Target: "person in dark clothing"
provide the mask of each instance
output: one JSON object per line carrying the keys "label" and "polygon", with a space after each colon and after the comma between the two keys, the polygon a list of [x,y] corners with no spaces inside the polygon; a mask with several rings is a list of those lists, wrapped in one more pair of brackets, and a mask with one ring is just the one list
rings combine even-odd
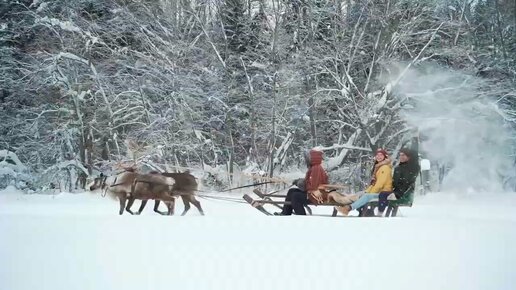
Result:
{"label": "person in dark clothing", "polygon": [[[400,162],[398,166],[394,169],[393,180],[393,192],[397,199],[401,198],[407,193],[414,190],[415,186],[416,179],[420,172],[420,166],[419,166],[417,153],[407,148],[400,149],[399,158]],[[388,204],[387,198],[389,194],[380,194],[379,198],[378,213],[379,216],[382,216],[384,211]]]}
{"label": "person in dark clothing", "polygon": [[300,178],[293,181],[292,186],[296,186],[291,188],[290,188],[286,195],[285,202],[290,202],[290,204],[285,204],[281,212],[275,213],[275,215],[290,215],[294,212],[299,215],[306,215],[305,208],[304,210],[304,205],[308,204],[307,195],[305,188],[305,183],[304,178]]}
{"label": "person in dark clothing", "polygon": [[299,179],[294,182],[297,188],[291,188],[287,193],[285,201],[291,204],[285,204],[281,213],[274,213],[277,215],[291,215],[293,212],[297,215],[306,215],[304,207],[306,204],[316,202],[323,199],[323,195],[320,189],[324,187],[328,182],[328,176],[322,166],[323,156],[323,152],[318,150],[312,149],[309,153],[309,157],[307,162],[310,166],[306,174],[304,179]]}
{"label": "person in dark clothing", "polygon": [[416,179],[420,172],[420,168],[417,154],[409,149],[400,149],[400,163],[394,172],[393,179],[393,191],[397,199],[401,198],[406,193],[414,189]]}

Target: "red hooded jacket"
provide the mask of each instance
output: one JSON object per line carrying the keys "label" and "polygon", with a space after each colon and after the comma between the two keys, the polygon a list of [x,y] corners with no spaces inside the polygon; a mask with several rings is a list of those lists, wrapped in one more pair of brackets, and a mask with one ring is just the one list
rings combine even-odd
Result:
{"label": "red hooded jacket", "polygon": [[310,158],[310,167],[307,172],[305,178],[305,186],[307,192],[312,192],[318,189],[320,185],[328,183],[328,178],[327,174],[321,165],[323,158],[323,152],[314,150],[310,150],[309,154]]}

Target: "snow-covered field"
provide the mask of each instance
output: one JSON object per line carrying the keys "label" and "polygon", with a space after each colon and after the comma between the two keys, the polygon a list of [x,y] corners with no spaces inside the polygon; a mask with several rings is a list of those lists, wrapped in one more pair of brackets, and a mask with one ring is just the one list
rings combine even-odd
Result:
{"label": "snow-covered field", "polygon": [[[118,202],[92,194],[22,195],[8,190],[0,193],[0,290],[145,289],[326,289],[516,289],[516,194],[432,194],[417,199],[414,208],[400,210],[403,217],[386,219],[372,218],[266,217],[246,204],[200,199],[207,215],[201,217],[193,207],[186,217],[154,215],[151,202],[142,216],[117,215]],[[317,208],[318,212],[331,213],[331,208]],[[179,201],[175,212],[181,212],[182,206]]]}

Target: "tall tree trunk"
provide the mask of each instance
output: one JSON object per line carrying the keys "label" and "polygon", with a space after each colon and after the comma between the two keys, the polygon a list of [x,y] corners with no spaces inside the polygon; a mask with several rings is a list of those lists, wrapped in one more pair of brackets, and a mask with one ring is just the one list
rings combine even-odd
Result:
{"label": "tall tree trunk", "polygon": [[312,95],[308,100],[309,109],[310,129],[311,134],[312,138],[312,147],[318,146],[317,145],[316,125],[315,123],[315,105],[314,98]]}
{"label": "tall tree trunk", "polygon": [[234,141],[233,136],[231,128],[229,134],[231,144],[230,148],[229,165],[228,163],[229,179],[230,184],[232,187],[233,182],[234,164],[235,154],[234,145]]}
{"label": "tall tree trunk", "polygon": [[271,143],[269,162],[269,177],[273,177],[274,167],[275,144],[276,142],[276,91],[277,75],[277,71],[274,72],[273,85],[273,100],[272,121]]}
{"label": "tall tree trunk", "polygon": [[258,163],[258,155],[256,143],[256,116],[255,101],[254,90],[251,79],[247,71],[245,63],[241,56],[240,58],[241,62],[245,73],[248,85],[248,94],[250,101],[250,118],[251,140],[250,157],[254,162]]}
{"label": "tall tree trunk", "polygon": [[498,36],[500,40],[500,43],[504,60],[507,60],[507,53],[503,36],[503,29],[500,17],[501,15],[499,7],[498,0],[494,0],[496,13],[496,19]]}
{"label": "tall tree trunk", "polygon": [[[317,140],[316,123],[315,125],[316,119],[316,112],[314,96],[313,94],[310,94],[310,96],[308,99],[310,127],[310,130],[312,138],[312,147],[318,146],[317,145]],[[311,87],[310,78],[306,72],[305,77],[305,91],[307,94],[311,91]]]}

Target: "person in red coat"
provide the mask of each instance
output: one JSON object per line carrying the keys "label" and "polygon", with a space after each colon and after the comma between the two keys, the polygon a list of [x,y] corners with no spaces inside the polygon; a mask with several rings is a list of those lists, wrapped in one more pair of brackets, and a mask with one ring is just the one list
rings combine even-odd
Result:
{"label": "person in red coat", "polygon": [[297,215],[306,215],[304,206],[310,203],[315,204],[322,202],[323,198],[323,194],[321,191],[328,182],[328,175],[322,166],[323,156],[323,152],[313,148],[309,153],[308,160],[309,167],[304,179],[294,181],[295,188],[291,188],[287,193],[285,201],[291,203],[283,205],[283,210],[279,213],[274,213],[277,215],[290,215],[294,212]]}

